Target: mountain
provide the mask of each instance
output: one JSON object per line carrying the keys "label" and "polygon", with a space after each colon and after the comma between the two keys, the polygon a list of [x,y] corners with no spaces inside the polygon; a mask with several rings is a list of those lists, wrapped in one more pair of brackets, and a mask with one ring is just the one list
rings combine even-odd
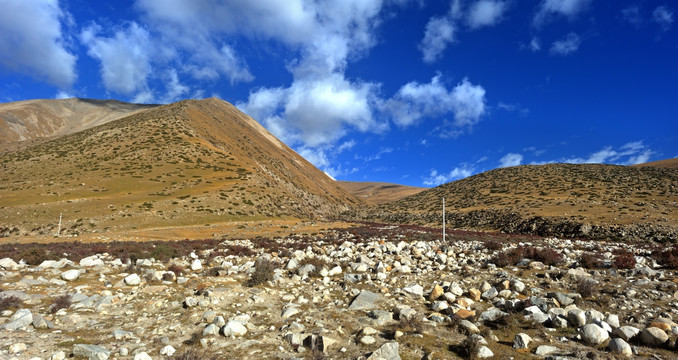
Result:
{"label": "mountain", "polygon": [[101,100],[70,98],[71,99],[47,100],[31,100],[0,104],[0,143],[14,142],[70,134],[112,121],[155,106],[157,105],[132,104],[113,100]]}
{"label": "mountain", "polygon": [[377,205],[395,201],[420,192],[426,190],[426,188],[414,187],[382,182],[363,182],[337,181],[341,186],[353,195],[369,204]]}
{"label": "mountain", "polygon": [[451,227],[499,230],[511,232],[577,237],[622,238],[640,238],[644,236],[661,239],[678,239],[678,170],[652,167],[634,167],[596,164],[548,164],[544,165],[528,165],[492,170],[430,189],[394,202],[380,205],[358,215],[370,220],[441,225],[442,198],[446,198],[446,210]]}
{"label": "mountain", "polygon": [[255,121],[228,103],[218,99],[184,101],[151,108],[81,131],[0,154],[0,223],[7,235],[55,234],[59,216],[63,213],[62,233],[69,234],[216,223],[235,220],[251,220],[277,218],[327,218],[358,205],[360,201],[348,193],[334,181],[276,138]]}
{"label": "mountain", "polygon": [[663,168],[678,169],[678,158],[671,158],[673,159],[668,159],[651,162],[634,165],[632,166],[635,167],[654,167]]}

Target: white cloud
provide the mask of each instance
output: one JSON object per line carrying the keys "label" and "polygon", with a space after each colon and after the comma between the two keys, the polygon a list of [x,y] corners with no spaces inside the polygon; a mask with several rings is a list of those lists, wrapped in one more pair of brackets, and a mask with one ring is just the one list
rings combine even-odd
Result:
{"label": "white cloud", "polygon": [[503,110],[509,112],[516,112],[522,117],[529,115],[530,111],[529,109],[525,108],[520,104],[508,104],[503,102],[499,102],[498,107]]}
{"label": "white cloud", "polygon": [[541,46],[540,41],[537,37],[533,37],[530,42],[529,47],[530,50],[534,52],[540,51],[541,50]]}
{"label": "white cloud", "polygon": [[184,85],[180,83],[176,70],[171,69],[168,74],[168,80],[166,83],[166,89],[165,96],[162,102],[167,103],[177,101],[183,98],[184,95],[190,91],[189,87]]}
{"label": "white cloud", "polygon": [[456,180],[468,177],[473,174],[473,168],[469,167],[465,164],[462,165],[453,169],[447,173],[438,173],[438,171],[434,169],[431,170],[428,176],[424,177],[423,184],[427,186],[436,186]]}
{"label": "white cloud", "polygon": [[83,29],[80,35],[80,39],[88,48],[88,54],[99,60],[102,79],[107,90],[126,95],[148,92],[147,79],[151,72],[150,57],[153,52],[151,39],[148,31],[132,21],[127,28],[116,30],[112,37],[107,37],[98,35],[103,30],[100,26],[95,24]]}
{"label": "white cloud", "polygon": [[553,42],[549,52],[554,55],[568,55],[578,50],[581,44],[581,38],[575,33],[571,32],[562,39]]}
{"label": "white cloud", "polygon": [[631,5],[621,10],[623,11],[622,12],[622,19],[628,22],[637,27],[638,26],[642,23],[642,19],[640,13],[640,9],[638,5]]}
{"label": "white cloud", "polygon": [[37,80],[44,81],[63,89],[69,89],[77,78],[75,67],[77,57],[67,50],[61,27],[61,20],[69,16],[59,8],[58,2],[53,0],[44,1],[4,0],[2,4],[2,10],[0,14],[0,64],[12,70],[30,76]]}
{"label": "white cloud", "polygon": [[607,163],[623,165],[630,165],[647,162],[655,152],[650,149],[641,141],[628,142],[617,149],[609,146],[605,147],[600,150],[595,152],[584,158],[580,157],[570,158],[563,160],[562,162],[579,164],[582,163]]}
{"label": "white cloud", "polygon": [[523,155],[518,153],[507,153],[507,154],[503,156],[500,160],[500,167],[508,167],[517,166],[521,164],[523,160]]}
{"label": "white cloud", "polygon": [[435,17],[430,19],[427,25],[424,37],[419,45],[419,49],[423,52],[423,61],[429,63],[434,62],[440,58],[448,44],[454,42],[455,25],[452,20],[445,17],[437,18]]}
{"label": "white cloud", "polygon": [[555,16],[564,16],[570,19],[572,19],[587,8],[591,0],[542,0],[539,6],[539,8],[533,19],[533,24],[536,26],[540,26],[551,20]]}
{"label": "white cloud", "polygon": [[653,11],[652,16],[653,21],[658,24],[663,31],[669,30],[672,26],[674,20],[673,17],[673,12],[665,6],[659,6]]}
{"label": "white cloud", "polygon": [[503,15],[508,8],[508,4],[504,1],[490,0],[480,0],[471,5],[467,21],[471,29],[479,28],[485,26],[492,26],[501,21]]}
{"label": "white cloud", "polygon": [[481,86],[472,84],[465,78],[449,92],[441,82],[440,75],[436,75],[428,84],[420,84],[416,82],[411,82],[400,88],[396,95],[385,103],[385,110],[391,114],[395,123],[403,128],[412,125],[426,117],[453,113],[455,120],[453,124],[457,127],[471,127],[476,124],[485,113],[485,89]]}
{"label": "white cloud", "polygon": [[62,90],[58,90],[55,96],[55,99],[64,99],[73,98],[74,96],[74,95],[66,91]]}

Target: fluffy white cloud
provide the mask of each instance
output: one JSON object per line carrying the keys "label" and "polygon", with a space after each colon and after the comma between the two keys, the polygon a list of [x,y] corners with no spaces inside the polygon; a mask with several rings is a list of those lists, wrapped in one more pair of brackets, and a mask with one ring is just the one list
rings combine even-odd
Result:
{"label": "fluffy white cloud", "polygon": [[468,177],[473,174],[473,168],[466,166],[468,165],[463,164],[462,166],[456,167],[447,173],[438,173],[436,169],[431,170],[428,176],[424,177],[423,184],[427,186],[436,186],[456,180]]}
{"label": "fluffy white cloud", "polygon": [[542,0],[539,6],[539,8],[533,19],[533,24],[536,26],[540,26],[551,20],[555,16],[564,16],[571,19],[587,8],[591,0]]}
{"label": "fluffy white cloud", "polygon": [[142,92],[148,92],[147,79],[151,71],[150,57],[153,52],[151,39],[148,31],[133,21],[125,28],[118,30],[110,37],[100,35],[102,28],[95,24],[85,28],[80,35],[80,39],[88,48],[88,54],[100,61],[102,79],[107,90],[114,91],[126,95]]}
{"label": "fluffy white cloud", "polygon": [[479,121],[486,111],[485,104],[485,89],[481,86],[472,84],[465,78],[451,90],[447,90],[438,75],[433,78],[430,83],[422,84],[411,82],[400,88],[396,95],[385,103],[384,108],[392,116],[395,123],[402,127],[407,127],[426,117],[451,113],[455,116],[454,126],[459,127],[471,127]]}
{"label": "fluffy white cloud", "polygon": [[503,15],[508,8],[507,3],[503,1],[491,0],[480,0],[471,5],[467,21],[469,26],[473,29],[486,26],[492,26],[501,21]]}
{"label": "fluffy white cloud", "polygon": [[422,51],[424,62],[431,63],[439,59],[448,44],[454,42],[455,25],[452,20],[445,17],[439,18],[434,17],[430,19],[426,27],[424,38],[419,45],[419,49]]}
{"label": "fluffy white cloud", "polygon": [[652,16],[653,21],[658,24],[663,31],[669,30],[672,26],[674,20],[673,17],[673,12],[664,6],[659,6],[653,11]]}
{"label": "fluffy white cloud", "polygon": [[540,51],[541,49],[541,45],[539,40],[537,37],[533,37],[530,42],[529,47],[530,50],[534,52]]}
{"label": "fluffy white cloud", "polygon": [[74,97],[74,95],[66,91],[62,90],[58,90],[55,96],[55,99],[66,99]]}
{"label": "fluffy white cloud", "polygon": [[503,156],[500,160],[500,167],[508,167],[517,166],[521,164],[523,160],[523,155],[518,153],[507,153],[507,154]]}
{"label": "fluffy white cloud", "polygon": [[553,42],[549,52],[554,55],[567,55],[577,51],[581,44],[581,40],[579,36],[575,33],[571,32],[562,39]]}
{"label": "fluffy white cloud", "polygon": [[640,141],[626,143],[617,149],[615,149],[609,146],[595,152],[584,158],[579,157],[566,159],[562,162],[571,163],[608,163],[624,165],[632,165],[647,162],[654,152]]}
{"label": "fluffy white cloud", "polygon": [[72,86],[77,77],[75,67],[77,57],[67,50],[61,27],[61,20],[68,16],[59,7],[57,0],[3,0],[0,15],[0,63],[11,70],[30,76],[38,80],[44,80],[58,87],[67,89]]}

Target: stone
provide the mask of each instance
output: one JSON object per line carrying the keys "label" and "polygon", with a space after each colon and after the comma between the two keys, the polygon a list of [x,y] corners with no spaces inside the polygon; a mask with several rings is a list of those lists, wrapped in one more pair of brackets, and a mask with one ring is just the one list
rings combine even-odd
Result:
{"label": "stone", "polygon": [[487,346],[483,345],[478,349],[478,351],[476,355],[479,358],[490,358],[494,356],[494,354]]}
{"label": "stone", "polygon": [[52,323],[44,318],[44,317],[38,314],[33,314],[33,319],[32,323],[35,328],[38,329],[46,329],[50,328],[50,329],[54,327]]}
{"label": "stone", "polygon": [[93,256],[86,257],[80,260],[79,264],[83,267],[87,267],[102,266],[104,265],[104,262],[96,255],[91,255]]}
{"label": "stone", "polygon": [[468,319],[472,318],[476,316],[476,314],[475,310],[460,309],[460,310],[455,313],[455,316],[457,316],[461,318],[462,319]]}
{"label": "stone", "polygon": [[441,297],[444,293],[444,290],[440,285],[436,284],[433,288],[429,296],[429,300],[432,301],[436,300]]}
{"label": "stone", "polygon": [[664,330],[654,327],[647,327],[641,331],[640,335],[640,339],[643,344],[650,346],[661,346],[668,341],[668,336]]}
{"label": "stone", "polygon": [[66,358],[66,353],[63,351],[58,351],[58,352],[53,354],[49,359],[50,360],[65,360]]}
{"label": "stone", "polygon": [[609,314],[605,319],[605,322],[610,325],[613,329],[616,328],[620,327],[619,319],[618,315],[613,314]]}
{"label": "stone", "polygon": [[287,319],[299,313],[300,313],[300,311],[298,307],[294,306],[289,306],[285,308],[284,308],[282,312],[281,316],[283,319]]}
{"label": "stone", "polygon": [[554,292],[553,293],[549,293],[546,295],[550,298],[553,298],[557,300],[560,305],[564,307],[574,303],[574,299],[573,299],[567,295],[561,292]]}
{"label": "stone", "polygon": [[623,326],[616,328],[612,331],[613,336],[620,338],[626,341],[628,341],[635,337],[640,333],[640,329],[636,328],[637,327],[630,326],[626,325],[628,326]]}
{"label": "stone", "polygon": [[560,349],[554,346],[546,345],[541,345],[536,348],[535,353],[537,355],[543,356],[552,354],[556,353],[560,351]]}
{"label": "stone", "polygon": [[487,290],[481,294],[481,297],[486,300],[491,300],[498,296],[498,292],[496,288],[492,287],[491,288]]}
{"label": "stone", "polygon": [[420,296],[423,296],[423,288],[421,285],[417,284],[412,284],[402,289],[405,291],[412,294]]}
{"label": "stone", "polygon": [[190,266],[191,270],[195,271],[202,270],[203,268],[201,261],[198,259],[196,259],[192,261]]}
{"label": "stone", "polygon": [[297,273],[298,275],[302,277],[302,278],[307,277],[316,270],[316,267],[312,264],[307,264],[298,268]]}
{"label": "stone", "polygon": [[481,297],[482,294],[481,294],[480,290],[473,288],[468,291],[470,299],[471,299],[474,301],[480,301]]}
{"label": "stone", "polygon": [[585,325],[586,323],[586,318],[585,311],[584,311],[580,309],[570,309],[567,314],[567,318],[569,323],[574,327],[577,328]]}
{"label": "stone", "polygon": [[208,324],[203,330],[202,334],[203,336],[218,335],[220,330],[220,329],[217,325],[213,324]]}
{"label": "stone", "polygon": [[77,279],[80,275],[80,271],[76,269],[72,269],[64,272],[60,275],[63,280],[69,281],[73,281]]}
{"label": "stone", "polygon": [[582,340],[589,345],[596,346],[602,345],[606,341],[609,339],[609,335],[607,331],[595,324],[591,323],[583,326],[582,331]]}
{"label": "stone", "polygon": [[441,312],[449,308],[449,304],[445,301],[434,301],[431,306],[432,311]]}
{"label": "stone", "polygon": [[145,352],[141,352],[136,354],[135,353],[134,360],[152,360],[152,358]]}
{"label": "stone", "polygon": [[508,314],[502,311],[495,307],[493,307],[481,313],[478,318],[478,322],[481,322],[494,321],[500,318],[500,317],[508,315]]}
{"label": "stone", "polygon": [[387,342],[381,346],[378,350],[374,351],[366,360],[400,360],[399,351],[399,344],[396,342]]}
{"label": "stone", "polygon": [[127,276],[124,279],[125,284],[129,286],[135,286],[140,284],[141,283],[141,279],[138,274],[131,274]]}
{"label": "stone", "polygon": [[463,295],[464,291],[463,290],[458,283],[453,283],[448,287],[448,291],[454,295],[458,297]]}
{"label": "stone", "polygon": [[2,258],[4,259],[0,259],[0,268],[8,270],[15,270],[19,268],[19,264],[14,261],[13,259],[9,258]]}
{"label": "stone", "polygon": [[528,335],[524,333],[520,333],[515,335],[513,343],[513,348],[518,349],[527,349],[529,348],[529,344],[532,340],[532,338]]}
{"label": "stone", "polygon": [[633,352],[631,346],[627,342],[620,338],[614,338],[609,342],[608,347],[609,350],[612,354],[624,356],[625,357],[629,357],[633,355]]}
{"label": "stone", "polygon": [[338,265],[329,270],[327,276],[334,276],[342,273],[342,269],[341,266]]}
{"label": "stone", "polygon": [[26,309],[19,309],[11,316],[8,323],[2,325],[0,328],[8,330],[16,330],[27,327],[32,324],[33,320],[33,315],[30,310]]}
{"label": "stone", "polygon": [[375,308],[375,303],[380,299],[379,295],[374,293],[367,290],[362,290],[351,303],[348,308],[350,310],[370,310]]}
{"label": "stone", "polygon": [[518,280],[512,280],[510,283],[510,289],[516,292],[521,293],[524,291],[526,286],[525,285],[522,281]]}
{"label": "stone", "polygon": [[377,326],[383,326],[393,321],[394,321],[392,312],[383,310],[373,310],[368,313],[368,315],[372,320],[373,324]]}
{"label": "stone", "polygon": [[376,341],[374,337],[372,336],[367,335],[360,338],[360,342],[365,345],[369,345],[375,343]]}
{"label": "stone", "polygon": [[29,347],[24,343],[20,343],[22,342],[18,343],[15,343],[9,346],[9,352],[12,354],[17,354],[22,352],[26,350]]}
{"label": "stone", "polygon": [[160,355],[166,356],[169,357],[173,356],[176,351],[176,349],[170,345],[165,345],[160,351]]}
{"label": "stone", "polygon": [[235,336],[233,337],[243,336],[247,333],[247,329],[243,324],[238,321],[232,320],[231,320],[222,328],[222,332],[224,336]]}
{"label": "stone", "polygon": [[471,322],[467,320],[461,320],[459,324],[459,326],[470,334],[476,334],[480,332],[479,328],[474,324]]}
{"label": "stone", "polygon": [[86,344],[75,344],[73,348],[73,355],[78,356],[82,356],[91,360],[106,360],[110,356],[111,352],[102,346]]}

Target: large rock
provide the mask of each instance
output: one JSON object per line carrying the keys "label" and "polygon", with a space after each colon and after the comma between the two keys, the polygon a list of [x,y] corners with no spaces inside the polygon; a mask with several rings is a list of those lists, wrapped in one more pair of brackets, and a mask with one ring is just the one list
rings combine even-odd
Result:
{"label": "large rock", "polygon": [[622,339],[626,341],[628,341],[635,337],[640,333],[640,329],[636,328],[637,327],[630,326],[626,325],[628,326],[622,326],[615,329],[612,332],[614,336]]}
{"label": "large rock", "polygon": [[133,286],[139,285],[141,283],[141,279],[138,274],[130,274],[124,278],[124,281],[126,285]]}
{"label": "large rock", "polygon": [[73,281],[77,279],[80,275],[80,271],[76,269],[71,269],[61,273],[61,278],[64,280],[69,281]]}
{"label": "large rock", "polygon": [[570,309],[568,312],[567,317],[568,321],[573,327],[577,328],[585,325],[586,323],[586,312],[580,309]]}
{"label": "large rock", "polygon": [[8,323],[2,325],[2,329],[12,330],[16,330],[27,327],[32,324],[33,320],[33,315],[30,310],[26,309],[19,309],[10,318]]}
{"label": "large rock", "polygon": [[14,261],[13,259],[9,258],[2,258],[4,259],[0,259],[0,269],[15,270],[19,268],[19,264]]}
{"label": "large rock", "polygon": [[93,256],[86,257],[80,260],[79,264],[83,267],[87,267],[102,266],[104,265],[104,262],[100,259],[99,259],[97,255],[91,255]]}
{"label": "large rock", "polygon": [[627,342],[620,338],[614,338],[608,343],[608,348],[612,354],[620,356],[629,357],[633,355],[632,348]]}
{"label": "large rock", "polygon": [[582,327],[582,340],[586,343],[593,346],[598,346],[602,344],[609,339],[609,335],[607,331],[595,324],[588,324]]}
{"label": "large rock", "polygon": [[433,288],[429,296],[429,300],[433,301],[438,299],[439,298],[444,294],[444,290],[440,285],[436,284]]}
{"label": "large rock", "polygon": [[202,270],[203,267],[201,261],[198,259],[194,259],[196,260],[193,260],[190,266],[191,270],[195,271],[200,270]]}
{"label": "large rock", "polygon": [[381,298],[378,294],[371,292],[367,290],[362,290],[351,303],[348,308],[350,310],[370,310],[375,308],[375,302]]}
{"label": "large rock", "polygon": [[366,360],[400,360],[399,351],[399,344],[396,342],[388,342],[383,345],[377,350],[372,353]]}
{"label": "large rock", "polygon": [[513,343],[513,348],[518,349],[527,349],[529,348],[529,344],[532,340],[532,338],[528,335],[524,333],[520,333],[516,335],[515,335]]}
{"label": "large rock", "polygon": [[418,284],[412,284],[408,286],[403,288],[403,290],[409,293],[420,296],[423,296],[424,290],[422,286]]}
{"label": "large rock", "polygon": [[668,336],[665,331],[656,327],[646,327],[640,334],[640,339],[643,344],[650,346],[661,346],[668,341]]}
{"label": "large rock", "polygon": [[502,311],[495,307],[493,307],[489,309],[480,314],[478,318],[478,322],[481,322],[494,321],[500,318],[500,317],[508,315],[508,314]]}
{"label": "large rock", "polygon": [[90,360],[105,360],[109,357],[111,352],[104,347],[96,345],[82,344],[75,344],[73,350],[73,355],[77,356],[81,356],[89,359]]}

